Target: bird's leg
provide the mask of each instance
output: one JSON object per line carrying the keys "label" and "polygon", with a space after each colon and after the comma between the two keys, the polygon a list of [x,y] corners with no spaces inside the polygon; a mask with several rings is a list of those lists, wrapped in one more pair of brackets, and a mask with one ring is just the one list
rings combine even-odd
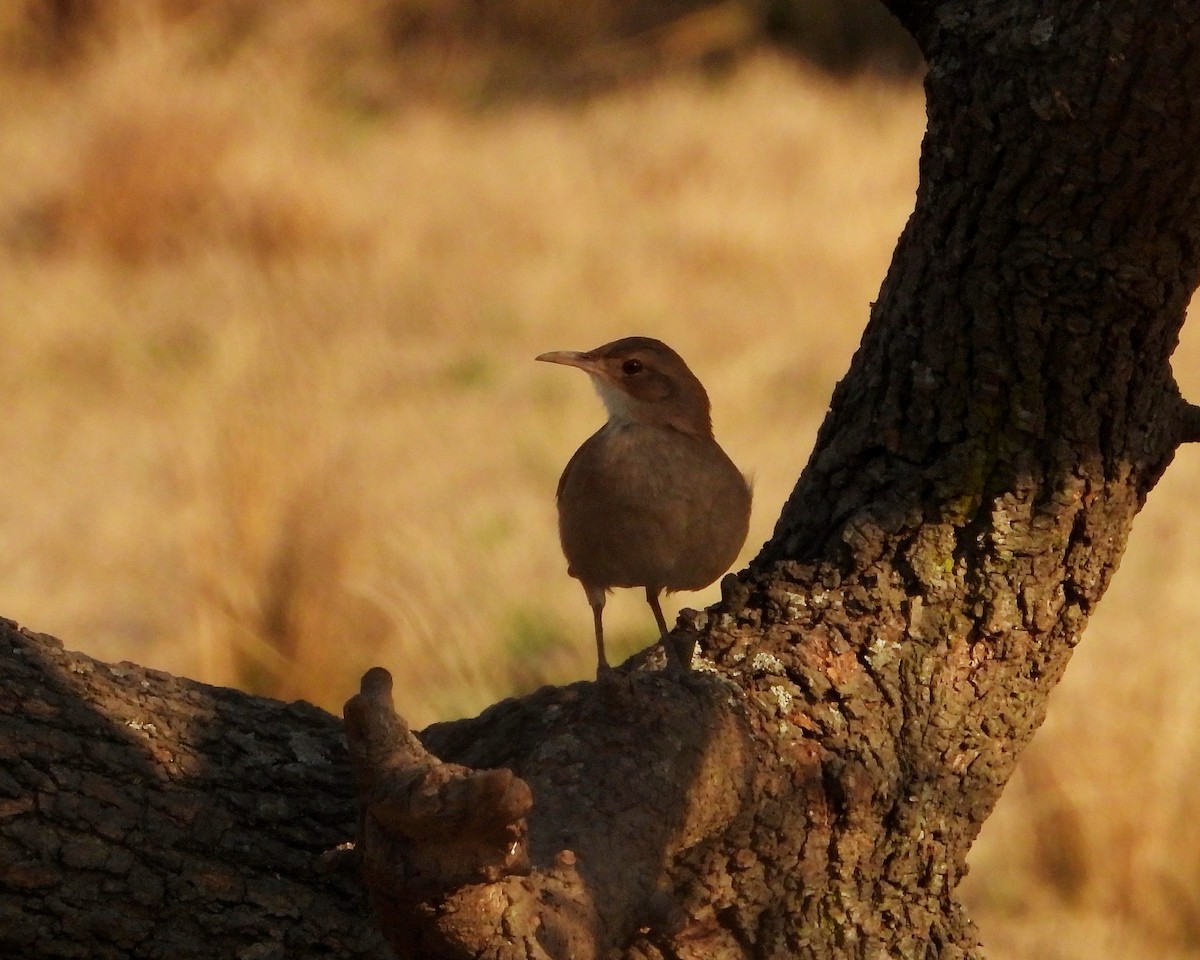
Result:
{"label": "bird's leg", "polygon": [[605,656],[604,645],[602,616],[606,598],[606,591],[601,587],[596,587],[585,584],[584,589],[593,613],[596,646],[597,650],[597,679],[601,680],[611,674],[612,669],[609,665]]}
{"label": "bird's leg", "polygon": [[647,586],[646,589],[646,599],[653,613],[658,627],[660,631],[660,638],[667,636],[668,630],[664,616],[661,609],[658,598],[659,589]]}
{"label": "bird's leg", "polygon": [[655,617],[657,625],[660,631],[660,641],[666,656],[666,671],[671,675],[687,672],[690,665],[684,663],[677,649],[668,636],[669,631],[658,599],[659,589],[647,585],[646,590],[646,598]]}

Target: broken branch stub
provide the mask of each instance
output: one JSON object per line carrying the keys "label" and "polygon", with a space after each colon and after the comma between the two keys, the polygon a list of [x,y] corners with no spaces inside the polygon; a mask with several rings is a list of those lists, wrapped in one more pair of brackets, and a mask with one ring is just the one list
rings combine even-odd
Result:
{"label": "broken branch stub", "polygon": [[534,802],[530,786],[508,769],[479,770],[442,761],[425,749],[393,709],[391,675],[380,667],[365,673],[358,693],[344,705],[345,729],[358,782],[360,814],[356,848],[373,913],[394,951],[402,958],[463,958],[479,956],[480,945],[491,944],[488,957],[551,960],[567,956],[589,958],[595,919],[568,850],[562,853],[551,868],[532,879],[526,818]]}
{"label": "broken branch stub", "polygon": [[504,876],[529,873],[526,816],[534,801],[529,786],[507,769],[479,771],[443,761],[426,751],[392,707],[392,676],[383,668],[374,668],[363,676],[360,693],[347,702],[344,711],[347,737],[358,778],[360,806],[360,850],[365,870],[386,850],[386,871],[410,887],[447,886],[496,881]]}

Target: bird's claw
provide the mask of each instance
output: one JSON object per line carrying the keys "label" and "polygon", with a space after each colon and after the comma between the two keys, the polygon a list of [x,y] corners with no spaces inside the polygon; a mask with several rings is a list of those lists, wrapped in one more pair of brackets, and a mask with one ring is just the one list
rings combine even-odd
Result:
{"label": "bird's claw", "polygon": [[673,679],[680,679],[691,672],[691,661],[694,650],[694,641],[690,638],[678,638],[669,634],[663,634],[659,640],[666,658],[665,675]]}

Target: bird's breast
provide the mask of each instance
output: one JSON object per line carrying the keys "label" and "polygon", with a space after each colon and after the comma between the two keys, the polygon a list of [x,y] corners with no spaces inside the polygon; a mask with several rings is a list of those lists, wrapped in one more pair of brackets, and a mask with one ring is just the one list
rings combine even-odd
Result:
{"label": "bird's breast", "polygon": [[691,436],[669,428],[610,422],[583,444],[569,462],[560,482],[558,498],[560,536],[571,570],[581,581],[601,586],[655,586],[667,589],[697,589],[715,580],[732,564],[745,539],[751,498],[744,478],[712,438]]}

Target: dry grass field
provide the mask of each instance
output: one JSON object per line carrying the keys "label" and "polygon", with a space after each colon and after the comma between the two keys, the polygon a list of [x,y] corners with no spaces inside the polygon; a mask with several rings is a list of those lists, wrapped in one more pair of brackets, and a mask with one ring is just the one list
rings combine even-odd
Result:
{"label": "dry grass field", "polygon": [[[631,332],[658,336],[679,348],[710,389],[718,438],[756,481],[756,509],[745,561],[764,539],[808,452],[832,386],[846,366],[912,200],[923,117],[920,90],[861,80],[837,85],[765,54],[719,76],[672,74],[569,103],[530,98],[466,109],[422,92],[437,59],[418,60],[399,80],[371,58],[279,30],[232,41],[114,0],[101,45],[58,69],[11,65],[0,74],[0,368],[5,400],[0,426],[0,612],[88,652],[337,709],[366,667],[383,663],[397,675],[399,708],[417,725],[476,711],[499,697],[589,675],[593,659],[588,608],[558,552],[552,497],[560,466],[603,416],[583,376],[531,360],[545,349],[587,348]],[[1200,453],[1183,451],[1142,515],[1122,569],[1051,705],[1050,717],[975,850],[967,894],[994,959],[1200,958],[1200,823],[1189,807],[1200,782],[1200,676],[1192,604],[1200,592],[1200,522],[1189,506],[1200,475]],[[651,642],[655,631],[643,603],[634,595],[613,598],[608,619],[618,655]],[[1185,393],[1200,394],[1200,334],[1178,354]],[[0,15],[0,39],[9,51],[31,41]],[[695,606],[713,600],[712,592],[671,599]]]}

